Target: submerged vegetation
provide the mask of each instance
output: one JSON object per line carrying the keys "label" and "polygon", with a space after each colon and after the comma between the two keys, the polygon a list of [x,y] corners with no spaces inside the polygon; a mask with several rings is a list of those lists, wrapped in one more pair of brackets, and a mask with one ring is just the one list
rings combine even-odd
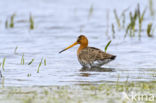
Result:
{"label": "submerged vegetation", "polygon": [[[101,84],[97,85],[84,85],[64,86],[59,86],[39,87],[9,87],[1,89],[0,90],[0,99],[2,103],[6,102],[19,103],[63,103],[61,102],[68,103],[96,103],[123,103],[139,103],[137,102],[146,103],[154,103],[156,99],[155,96],[156,90],[156,86],[155,82],[131,82],[129,83],[125,81],[126,82],[119,82],[118,85],[110,83]],[[28,74],[29,77],[32,74]]]}

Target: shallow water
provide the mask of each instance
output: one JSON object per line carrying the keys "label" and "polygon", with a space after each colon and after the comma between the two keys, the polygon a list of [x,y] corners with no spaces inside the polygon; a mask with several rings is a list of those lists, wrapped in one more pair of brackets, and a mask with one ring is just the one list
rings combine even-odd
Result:
{"label": "shallow water", "polygon": [[[56,0],[58,1],[50,0],[13,0],[4,0],[0,2],[0,47],[0,59],[2,63],[3,58],[6,57],[5,70],[1,70],[3,77],[3,81],[5,86],[18,86],[51,85],[59,85],[82,84],[95,84],[107,82],[120,81],[126,81],[128,78],[128,81],[156,81],[156,63],[155,59],[156,55],[155,51],[156,49],[156,42],[155,38],[148,38],[146,35],[146,30],[142,34],[141,40],[138,39],[138,37],[132,38],[127,37],[126,39],[123,39],[123,35],[125,34],[125,30],[118,30],[117,25],[114,18],[113,9],[116,9],[119,14],[125,9],[129,6],[129,11],[134,11],[137,5],[136,0],[99,0],[100,1],[94,0]],[[61,54],[58,54],[59,51],[73,43],[79,34],[83,34],[87,36],[89,40],[89,45],[99,48],[104,50],[104,47],[111,38],[112,42],[107,51],[108,52],[117,56],[116,60],[102,67],[107,68],[103,71],[99,70],[91,71],[81,71],[81,65],[77,62],[76,52],[77,46]],[[15,27],[12,29],[6,29],[4,24],[6,19],[10,17],[14,13],[16,13],[15,20]],[[149,22],[153,22],[155,25],[155,18],[151,19],[149,17],[149,10],[147,10],[143,27],[145,30]],[[28,21],[30,12],[33,15],[35,24],[35,30],[29,30],[29,25]],[[148,0],[137,0],[140,4],[141,10],[148,6]],[[39,73],[36,73],[38,68],[39,63],[41,60],[41,58],[46,58],[47,65],[42,64]],[[111,24],[114,23],[116,32],[115,34],[116,38],[112,39]],[[93,13],[91,17],[88,17],[89,9],[93,4]],[[24,53],[25,64],[23,65],[20,64],[23,53]],[[27,65],[32,59],[33,57],[35,60],[31,65]],[[16,54],[13,53],[17,45],[18,49]],[[109,21],[107,18],[107,14],[109,14]],[[26,76],[31,73],[30,77]],[[113,69],[113,71],[109,71],[109,69]],[[108,35],[105,34],[108,30]],[[130,22],[127,19],[126,22]],[[106,24],[109,23],[109,26]]]}

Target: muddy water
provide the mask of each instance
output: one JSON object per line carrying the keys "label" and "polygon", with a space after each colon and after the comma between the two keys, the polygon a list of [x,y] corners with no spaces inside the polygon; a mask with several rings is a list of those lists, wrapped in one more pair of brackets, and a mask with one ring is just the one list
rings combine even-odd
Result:
{"label": "muddy water", "polygon": [[[152,81],[156,80],[156,59],[155,61],[156,53],[156,45],[155,47],[156,42],[155,38],[148,38],[146,35],[146,28],[148,23],[152,21],[155,25],[155,18],[151,19],[149,16],[149,9],[146,14],[144,22],[142,36],[140,41],[137,36],[133,38],[128,37],[124,40],[123,35],[125,34],[125,30],[118,30],[118,28],[114,18],[113,9],[116,9],[119,14],[127,8],[129,8],[126,15],[126,26],[129,21],[128,15],[129,15],[128,11],[134,11],[137,4],[136,2],[140,3],[141,11],[148,5],[148,0],[97,0],[56,0],[26,0],[4,0],[0,2],[0,57],[1,63],[5,57],[6,59],[4,70],[1,69],[3,77],[1,80],[5,86],[13,86],[56,85],[84,84],[96,84],[100,83],[117,81],[119,77],[119,81],[124,81],[128,79],[130,81]],[[77,62],[76,52],[78,45],[69,50],[58,55],[58,52],[69,45],[75,41],[78,35],[83,34],[87,36],[89,40],[89,45],[105,50],[104,49],[105,46],[111,38],[112,42],[107,51],[117,56],[116,60],[106,65],[102,69],[97,69],[93,71],[81,71],[81,65]],[[5,21],[14,13],[16,14],[15,19],[15,27],[11,29],[10,28],[6,29],[5,26]],[[29,16],[30,12],[34,18],[35,26],[35,30],[29,30]],[[47,65],[44,67],[44,63],[41,65],[39,73],[37,73],[38,66],[42,58],[46,59]],[[114,23],[116,32],[115,35],[115,39],[112,39],[111,24]],[[21,66],[21,60],[23,53],[24,55],[25,64]],[[93,5],[93,12],[89,14],[89,8]],[[34,58],[34,62],[30,65],[27,64]],[[18,47],[15,54],[14,51],[16,47]],[[28,77],[29,73],[32,75]]]}

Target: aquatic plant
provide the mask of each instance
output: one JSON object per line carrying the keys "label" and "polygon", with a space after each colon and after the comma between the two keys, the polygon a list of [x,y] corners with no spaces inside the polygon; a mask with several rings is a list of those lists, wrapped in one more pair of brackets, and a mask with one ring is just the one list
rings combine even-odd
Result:
{"label": "aquatic plant", "polygon": [[6,20],[5,23],[5,28],[8,28],[8,20]]}
{"label": "aquatic plant", "polygon": [[125,23],[126,19],[125,12],[122,12],[121,16],[122,14],[122,27],[124,30],[125,26]]}
{"label": "aquatic plant", "polygon": [[130,23],[127,25],[126,32],[124,36],[124,39],[127,35],[128,33],[130,37],[134,37],[135,36],[136,28],[135,28],[137,25],[136,26],[137,22],[138,21],[139,26],[138,24],[139,28],[138,36],[140,39],[141,35],[142,27],[142,23],[144,19],[145,11],[146,13],[146,7],[141,14],[140,9],[140,5],[138,4],[136,9],[135,10],[134,15],[131,11],[129,14],[130,19]]}
{"label": "aquatic plant", "polygon": [[64,86],[46,86],[18,87],[6,87],[2,89],[1,89],[0,93],[1,99],[4,103],[6,102],[10,102],[14,101],[16,103],[20,102],[21,103],[63,103],[61,102],[70,103],[96,103],[97,101],[100,103],[141,103],[155,103],[156,83],[154,82],[127,82],[127,80],[124,82],[119,82],[117,88],[115,83],[113,83],[93,84],[74,85]]}
{"label": "aquatic plant", "polygon": [[144,20],[144,16],[146,11],[146,7],[143,12],[141,12],[143,13],[138,16],[139,22],[139,32],[138,36],[141,37],[142,24],[143,20]]}
{"label": "aquatic plant", "polygon": [[109,38],[109,34],[108,36],[109,30],[109,11],[107,11],[106,14],[106,32],[105,33],[108,38]]}
{"label": "aquatic plant", "polygon": [[10,22],[10,28],[13,28],[14,26],[14,21],[15,13],[11,15]]}
{"label": "aquatic plant", "polygon": [[93,5],[92,4],[89,9],[88,18],[89,20],[92,15],[94,10]]}
{"label": "aquatic plant", "polygon": [[40,68],[42,64],[43,58],[42,58],[39,64],[37,71],[38,74],[40,69]]}
{"label": "aquatic plant", "polygon": [[118,88],[120,76],[119,73],[117,78],[116,85],[116,91]]}
{"label": "aquatic plant", "polygon": [[[113,11],[117,25],[118,25],[119,31],[122,27],[123,30],[125,28],[126,18],[126,14],[124,14],[128,11],[129,7],[125,9],[124,9],[120,15],[118,15],[116,9],[113,10]],[[122,22],[121,23],[121,21],[122,21]]]}
{"label": "aquatic plant", "polygon": [[[126,29],[124,29],[125,27],[126,19],[125,12],[130,8],[128,8],[124,10],[123,11],[119,17],[115,9],[114,10],[113,12],[115,17],[116,22],[120,31],[121,27],[121,23],[120,20],[122,20],[122,29],[125,30],[124,38],[128,37],[126,36],[129,35],[129,37],[134,37],[136,36],[136,32],[138,32],[138,37],[140,40],[141,36],[141,32],[143,31],[142,28],[143,23],[145,14],[147,10],[147,7],[145,7],[141,13],[140,9],[140,5],[138,3],[137,6],[135,10],[136,11],[130,11],[129,14],[129,21],[131,21],[127,24]],[[148,28],[147,33],[148,37],[152,37],[152,35],[150,34],[153,34],[148,32],[153,32],[154,32],[154,28],[153,31],[151,29],[151,25],[148,25],[147,30]],[[115,38],[115,34],[114,25],[112,22],[112,29],[111,27],[112,31],[112,38]],[[153,5],[150,4],[152,8]],[[149,1],[152,2],[152,1],[153,0]],[[122,19],[119,19],[120,18]],[[140,30],[137,30],[138,29]]]}
{"label": "aquatic plant", "polygon": [[2,78],[3,77],[0,69],[0,78]]}
{"label": "aquatic plant", "polygon": [[130,19],[131,21],[129,25],[131,25],[129,27],[130,33],[130,37],[134,36],[133,37],[135,36],[135,28],[137,17],[137,12],[136,10],[133,16],[132,12],[130,12],[129,17],[130,15]]}
{"label": "aquatic plant", "polygon": [[112,38],[115,39],[115,28],[113,23],[112,26]]}
{"label": "aquatic plant", "polygon": [[149,23],[147,27],[147,35],[148,37],[152,37],[152,32],[151,34],[152,28],[152,23]]}
{"label": "aquatic plant", "polygon": [[3,72],[4,71],[4,67],[6,59],[4,56],[3,60],[2,65]]}
{"label": "aquatic plant", "polygon": [[33,63],[34,59],[33,59],[27,64],[30,65]]}
{"label": "aquatic plant", "polygon": [[16,48],[14,50],[14,54],[18,54],[17,53],[18,46],[16,46]]}
{"label": "aquatic plant", "polygon": [[24,52],[21,59],[21,65],[24,65]]}
{"label": "aquatic plant", "polygon": [[44,60],[44,64],[46,67],[46,57]]}
{"label": "aquatic plant", "polygon": [[27,77],[31,77],[31,73],[29,73],[28,72]]}
{"label": "aquatic plant", "polygon": [[120,25],[121,27],[119,16],[118,17],[117,13],[115,8],[113,12],[114,12],[114,14],[116,21],[117,24],[119,29],[120,29]]}
{"label": "aquatic plant", "polygon": [[29,19],[30,27],[29,26],[30,30],[33,30],[34,28],[34,20],[31,14],[30,15]]}
{"label": "aquatic plant", "polygon": [[5,77],[3,76],[2,75],[1,82],[1,87],[4,88],[5,81]]}
{"label": "aquatic plant", "polygon": [[110,40],[105,47],[105,51],[106,53],[107,49],[111,42],[111,40]]}
{"label": "aquatic plant", "polygon": [[150,15],[153,16],[154,16],[155,12],[153,5],[153,3],[154,5],[153,0],[147,0],[149,1],[149,5]]}

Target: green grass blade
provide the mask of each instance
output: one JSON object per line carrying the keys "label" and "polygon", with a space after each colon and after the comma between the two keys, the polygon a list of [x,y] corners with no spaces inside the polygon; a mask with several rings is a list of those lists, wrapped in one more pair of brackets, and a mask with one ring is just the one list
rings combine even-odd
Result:
{"label": "green grass blade", "polygon": [[40,69],[40,68],[42,64],[43,58],[42,58],[39,64],[37,71],[38,74]]}
{"label": "green grass blade", "polygon": [[5,57],[3,60],[2,67],[2,68],[4,72],[4,67],[6,59]]}
{"label": "green grass blade", "polygon": [[5,28],[8,28],[8,20],[6,20],[5,23]]}
{"label": "green grass blade", "polygon": [[153,0],[149,0],[149,5],[150,15],[153,16],[154,16],[155,12],[153,5],[154,4]]}
{"label": "green grass blade", "polygon": [[27,77],[31,77],[31,73],[29,73],[28,72]]}
{"label": "green grass blade", "polygon": [[14,20],[15,14],[12,14],[10,20],[10,28],[13,28],[14,26]]}
{"label": "green grass blade", "polygon": [[30,30],[33,30],[34,28],[34,20],[31,14],[30,15],[29,19],[30,25]]}
{"label": "green grass blade", "polygon": [[92,4],[89,10],[88,19],[92,16],[94,9]]}
{"label": "green grass blade", "polygon": [[147,35],[148,37],[152,37],[151,30],[152,32],[152,23],[149,23],[147,27]]}
{"label": "green grass blade", "polygon": [[119,16],[117,14],[116,10],[114,8],[114,13],[117,24],[120,29],[120,25],[121,27]]}
{"label": "green grass blade", "polygon": [[107,49],[111,42],[111,40],[110,40],[105,47],[105,51],[106,53]]}
{"label": "green grass blade", "polygon": [[46,67],[46,59],[44,59],[44,64]]}
{"label": "green grass blade", "polygon": [[14,51],[14,54],[18,54],[17,53],[18,46],[17,45]]}
{"label": "green grass blade", "polygon": [[34,59],[33,59],[27,64],[30,65],[33,63]]}
{"label": "green grass blade", "polygon": [[23,53],[21,60],[21,65],[24,65],[24,55]]}
{"label": "green grass blade", "polygon": [[115,38],[115,28],[113,23],[112,25],[112,36],[114,40]]}

